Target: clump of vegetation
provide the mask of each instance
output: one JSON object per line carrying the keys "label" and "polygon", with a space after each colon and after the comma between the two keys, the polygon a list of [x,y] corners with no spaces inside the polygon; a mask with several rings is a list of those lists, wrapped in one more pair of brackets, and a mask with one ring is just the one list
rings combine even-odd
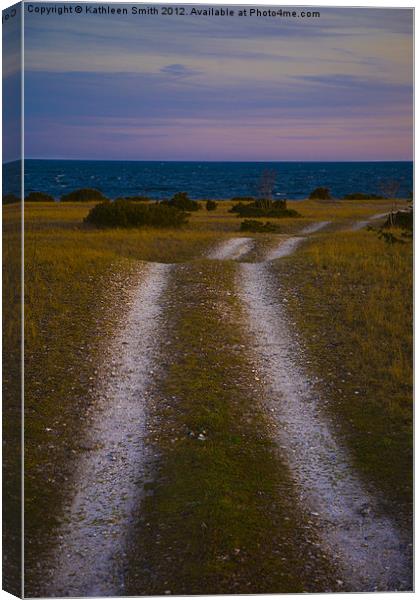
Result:
{"label": "clump of vegetation", "polygon": [[162,201],[161,204],[176,208],[182,211],[191,212],[196,211],[200,209],[200,204],[196,201],[189,198],[187,192],[179,192],[174,195],[172,199],[168,201]]}
{"label": "clump of vegetation", "polygon": [[398,228],[413,231],[413,209],[408,211],[402,211],[392,212],[388,215],[387,220],[384,226],[386,228],[396,227]]}
{"label": "clump of vegetation", "polygon": [[207,200],[206,205],[206,210],[209,211],[213,211],[217,209],[217,203],[213,200]]}
{"label": "clump of vegetation", "polygon": [[100,191],[96,189],[85,188],[76,190],[67,194],[62,195],[61,202],[78,202],[101,201],[106,201],[108,200]]}
{"label": "clump of vegetation", "polygon": [[240,231],[256,232],[267,233],[275,233],[279,232],[279,228],[276,224],[269,222],[263,222],[252,219],[247,219],[242,222],[240,227]]}
{"label": "clump of vegetation", "polygon": [[378,238],[384,241],[388,244],[405,243],[413,239],[413,210],[404,211],[390,212],[387,217],[386,221],[379,230],[371,227],[368,229],[377,233]]}
{"label": "clump of vegetation", "polygon": [[239,201],[241,202],[238,202],[231,207],[228,212],[231,213],[240,213],[243,209],[245,207],[250,205],[249,201],[246,205],[243,201]]}
{"label": "clump of vegetation", "polygon": [[92,208],[85,219],[85,222],[100,227],[112,228],[116,227],[125,228],[153,227],[160,228],[164,228],[168,227],[177,228],[183,226],[187,221],[187,217],[186,213],[175,208],[161,203],[157,203],[149,205],[145,204],[138,204],[124,200],[118,200],[114,202],[105,201]]}
{"label": "clump of vegetation", "polygon": [[43,192],[38,192],[34,191],[36,192],[30,192],[25,198],[25,202],[55,202],[54,198],[50,195]]}
{"label": "clump of vegetation", "polygon": [[287,204],[286,200],[277,200],[275,201],[267,199],[259,199],[247,204],[242,203],[238,203],[231,208],[229,212],[236,213],[241,217],[262,217],[275,218],[298,217],[301,215],[295,210],[287,208]]}
{"label": "clump of vegetation", "polygon": [[332,199],[329,188],[319,187],[317,188],[316,188],[310,193],[309,198],[310,199],[330,200]]}
{"label": "clump of vegetation", "polygon": [[7,194],[2,196],[2,203],[5,204],[12,204],[20,202],[20,198],[17,196],[13,194]]}
{"label": "clump of vegetation", "polygon": [[369,193],[369,194],[362,193],[356,192],[357,193],[352,193],[348,194],[343,197],[344,200],[370,200],[374,199],[376,200],[380,200],[384,199],[383,197],[378,195]]}

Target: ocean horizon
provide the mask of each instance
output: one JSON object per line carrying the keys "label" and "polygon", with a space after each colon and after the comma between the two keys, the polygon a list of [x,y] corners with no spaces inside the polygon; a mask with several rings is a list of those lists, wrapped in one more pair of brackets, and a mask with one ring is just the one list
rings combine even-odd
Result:
{"label": "ocean horizon", "polygon": [[[328,187],[333,198],[340,198],[348,194],[358,192],[369,194],[383,195],[382,185],[395,180],[399,185],[397,197],[407,198],[413,189],[413,161],[249,161],[168,161],[25,159],[25,194],[34,191],[46,192],[58,200],[63,194],[79,188],[95,188],[111,199],[122,196],[143,195],[158,199],[165,199],[180,191],[185,191],[193,199],[228,199],[239,196],[254,196],[258,194],[260,178],[263,172],[268,170],[277,172],[273,195],[277,199],[297,200],[306,198],[315,187]],[[3,193],[19,193],[19,160],[3,164]]]}

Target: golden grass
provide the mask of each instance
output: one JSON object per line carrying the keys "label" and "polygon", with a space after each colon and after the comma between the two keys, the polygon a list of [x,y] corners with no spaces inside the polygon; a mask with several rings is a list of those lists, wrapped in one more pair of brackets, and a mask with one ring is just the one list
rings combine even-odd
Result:
{"label": "golden grass", "polygon": [[[281,229],[281,233],[289,233],[297,231],[310,222],[321,220],[329,220],[337,223],[365,219],[375,214],[388,211],[395,207],[404,207],[408,204],[402,200],[397,201],[385,200],[363,201],[318,201],[305,200],[289,202],[289,206],[300,212],[301,218],[267,219],[263,217],[264,221],[270,220],[278,225]],[[172,231],[168,230],[164,233],[155,230],[132,232],[114,230],[105,232],[94,231],[93,239],[97,240],[126,239],[129,245],[133,238],[138,242],[144,238],[145,242],[151,238],[164,236],[167,240],[176,239],[191,239],[195,236],[199,237],[207,235],[239,234],[239,229],[242,219],[235,214],[229,212],[234,203],[230,201],[219,201],[217,205],[217,210],[211,212],[205,211],[205,202],[200,202],[202,210],[190,214],[189,223],[182,231]],[[71,230],[75,236],[75,231],[81,231],[83,241],[87,236],[89,229],[83,225],[83,220],[95,203],[25,203],[26,232],[41,230],[51,231],[57,228],[62,234],[64,229]]]}
{"label": "golden grass", "polygon": [[324,201],[319,200],[304,200],[291,203],[288,204],[297,210],[301,213],[303,217],[318,220],[357,220],[366,218],[375,214],[390,211],[394,207],[406,207],[408,203],[404,200],[364,200],[366,201],[354,200]]}
{"label": "golden grass", "polygon": [[15,595],[20,597],[21,591],[22,564],[21,557],[21,450],[21,427],[22,423],[21,406],[21,361],[22,357],[21,346],[21,212],[20,204],[11,206],[3,206],[3,286],[2,290],[3,310],[2,314],[3,332],[3,381],[2,385],[3,433],[3,507],[4,525],[3,529],[4,569],[3,587]]}

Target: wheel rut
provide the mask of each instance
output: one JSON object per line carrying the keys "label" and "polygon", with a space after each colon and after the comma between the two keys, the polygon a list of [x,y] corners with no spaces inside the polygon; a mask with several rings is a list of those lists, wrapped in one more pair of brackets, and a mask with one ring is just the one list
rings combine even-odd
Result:
{"label": "wheel rut", "polygon": [[110,353],[115,359],[97,394],[97,398],[85,443],[86,450],[79,463],[74,482],[74,493],[64,511],[64,524],[58,536],[60,541],[56,553],[56,561],[50,583],[44,593],[50,596],[109,596],[120,595],[124,588],[124,575],[127,564],[126,545],[134,510],[142,495],[142,476],[148,456],[145,440],[148,389],[157,360],[159,336],[160,299],[166,287],[172,265],[148,263],[145,271],[140,270],[124,327],[114,339]]}

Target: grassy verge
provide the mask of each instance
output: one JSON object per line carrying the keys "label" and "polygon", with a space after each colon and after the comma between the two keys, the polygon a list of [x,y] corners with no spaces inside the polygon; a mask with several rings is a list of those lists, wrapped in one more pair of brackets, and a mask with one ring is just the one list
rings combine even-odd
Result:
{"label": "grassy verge", "polygon": [[21,556],[21,497],[22,489],[21,480],[22,454],[21,433],[22,422],[21,407],[21,385],[22,381],[21,370],[21,307],[21,205],[3,206],[3,282],[2,295],[3,308],[2,315],[3,337],[2,372],[3,377],[2,386],[3,482],[3,588],[16,596],[21,596],[21,571],[22,567]]}
{"label": "grassy verge", "polygon": [[77,264],[69,257],[57,252],[52,262],[39,258],[36,270],[28,271],[26,287],[25,392],[25,576],[26,593],[34,596],[40,591],[38,587],[38,562],[44,563],[42,557],[54,551],[51,543],[61,522],[61,506],[70,493],[75,466],[80,454],[84,452],[83,442],[85,429],[88,425],[88,410],[95,398],[95,387],[110,339],[125,313],[131,282],[133,266],[129,261],[116,261],[112,263],[86,252]]}
{"label": "grassy verge", "polygon": [[282,285],[288,292],[288,307],[308,350],[309,370],[316,376],[328,402],[328,409],[338,427],[346,439],[356,465],[366,480],[380,491],[386,505],[395,516],[403,520],[411,514],[412,486],[412,244],[387,245],[372,232],[360,231],[339,233],[313,238],[292,257],[277,262],[275,267]]}
{"label": "grassy verge", "polygon": [[189,594],[283,592],[329,589],[326,559],[315,545],[296,500],[294,488],[287,467],[281,462],[269,433],[269,425],[258,401],[263,392],[246,357],[245,344],[238,321],[242,316],[234,294],[234,264],[223,262],[201,262],[178,267],[167,296],[167,336],[164,342],[168,349],[161,365],[162,381],[158,382],[155,394],[157,399],[150,443],[160,458],[138,515],[139,525],[133,534],[132,560],[126,590],[128,594]]}

